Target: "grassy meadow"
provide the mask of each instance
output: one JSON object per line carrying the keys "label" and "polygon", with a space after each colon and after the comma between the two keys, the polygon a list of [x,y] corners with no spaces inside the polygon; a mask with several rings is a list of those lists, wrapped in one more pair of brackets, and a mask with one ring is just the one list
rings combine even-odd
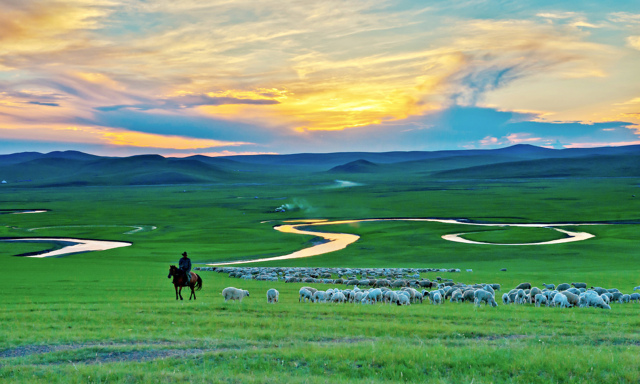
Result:
{"label": "grassy meadow", "polygon": [[[212,263],[283,255],[313,245],[315,237],[280,233],[271,228],[287,220],[439,217],[506,223],[601,223],[593,226],[577,225],[565,228],[592,233],[597,237],[581,242],[541,246],[501,246],[454,243],[440,239],[443,234],[470,232],[468,239],[497,243],[538,242],[562,238],[564,234],[543,228],[479,227],[437,223],[398,221],[317,227],[313,230],[360,234],[361,239],[344,250],[310,258],[248,265],[276,266],[461,268],[461,273],[423,273],[420,277],[443,277],[469,284],[482,282],[502,284],[503,292],[526,280],[534,284],[585,281],[591,286],[615,287],[628,294],[639,284],[640,218],[639,178],[584,179],[452,180],[408,173],[334,174],[296,171],[269,176],[256,175],[253,181],[185,185],[18,188],[4,185],[0,197],[0,237],[69,237],[132,242],[130,247],[50,258],[13,257],[54,247],[41,244],[0,242],[4,275],[0,287],[0,382],[22,383],[199,382],[248,383],[388,383],[395,382],[476,383],[636,383],[640,381],[640,304],[612,304],[612,310],[536,308],[528,305],[474,308],[470,303],[436,306],[425,303],[406,307],[298,303],[298,289],[303,285],[233,279],[221,273],[199,271],[205,285],[194,301],[176,301],[167,272],[185,250],[196,267]],[[240,303],[224,303],[220,291],[228,285],[246,289],[252,294]],[[270,287],[280,290],[280,302],[274,306],[266,302],[265,293]],[[48,209],[47,213],[7,214],[8,210]],[[345,188],[336,179],[362,184]],[[284,203],[291,207],[285,212],[273,212]]]}

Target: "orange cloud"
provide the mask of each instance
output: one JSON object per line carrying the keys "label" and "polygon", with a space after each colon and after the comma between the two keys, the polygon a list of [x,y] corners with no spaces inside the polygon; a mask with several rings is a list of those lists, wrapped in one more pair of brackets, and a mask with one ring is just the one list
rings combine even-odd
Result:
{"label": "orange cloud", "polygon": [[82,42],[83,38],[82,31],[96,28],[99,24],[98,20],[110,13],[106,6],[113,3],[102,0],[92,1],[88,0],[62,1],[25,1],[12,4],[4,5],[0,17],[0,55],[13,54],[38,53],[63,50],[69,47]]}
{"label": "orange cloud", "polygon": [[206,149],[218,147],[229,147],[253,144],[244,142],[234,142],[206,139],[189,138],[176,135],[164,135],[136,132],[113,128],[99,128],[88,126],[72,126],[60,124],[53,124],[45,126],[25,126],[15,125],[0,128],[0,134],[4,139],[23,140],[30,140],[36,137],[40,140],[57,142],[101,144],[147,148],[173,149],[180,150],[191,150]]}

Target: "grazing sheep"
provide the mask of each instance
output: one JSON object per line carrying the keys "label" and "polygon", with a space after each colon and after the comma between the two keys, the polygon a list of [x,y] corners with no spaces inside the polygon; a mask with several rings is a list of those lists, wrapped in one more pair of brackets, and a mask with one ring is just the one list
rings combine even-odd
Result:
{"label": "grazing sheep", "polygon": [[463,297],[462,292],[458,289],[457,289],[452,293],[451,297],[450,302],[459,302],[463,301]]}
{"label": "grazing sheep", "polygon": [[300,288],[302,289],[306,289],[313,294],[318,291],[317,289],[310,287],[305,286],[305,287]]}
{"label": "grazing sheep", "polygon": [[249,296],[249,292],[246,290],[244,290],[232,287],[227,287],[221,293],[224,298],[226,302],[230,300],[237,301],[242,301],[242,300],[245,296]]}
{"label": "grazing sheep", "polygon": [[611,308],[603,299],[603,297],[594,295],[587,295],[587,301],[586,305],[588,306],[610,310]]}
{"label": "grazing sheep", "polygon": [[534,298],[536,307],[540,307],[542,305],[540,304],[545,304],[546,306],[550,305],[548,303],[547,297],[543,294],[541,293],[537,293]]}
{"label": "grazing sheep", "polygon": [[534,304],[537,296],[537,295],[542,293],[542,291],[537,287],[533,287],[530,292],[529,295],[529,303]]}
{"label": "grazing sheep", "polygon": [[570,306],[566,296],[562,293],[558,292],[554,297],[551,303],[554,307],[569,308]]}
{"label": "grazing sheep", "polygon": [[637,303],[640,302],[640,294],[638,293],[633,293],[628,296],[630,296],[629,299],[630,303],[632,301]]}
{"label": "grazing sheep", "polygon": [[483,290],[478,290],[473,293],[475,297],[474,304],[479,307],[483,301],[486,305],[490,304],[493,307],[497,307],[498,305],[495,300],[494,295],[493,296],[490,292]]}
{"label": "grazing sheep", "polygon": [[395,303],[397,304],[399,297],[397,293],[393,291],[390,290],[383,293],[383,302],[388,303],[390,304]]}
{"label": "grazing sheep", "polygon": [[326,302],[327,300],[327,296],[328,296],[327,292],[321,291],[317,291],[312,295],[311,302],[315,303],[322,302]]}
{"label": "grazing sheep", "polygon": [[578,306],[579,302],[579,296],[567,290],[561,293],[567,298],[568,303],[572,306]]}
{"label": "grazing sheep", "polygon": [[442,304],[442,296],[440,292],[438,291],[433,291],[429,293],[429,297],[433,304],[435,305]]}
{"label": "grazing sheep", "polygon": [[344,294],[341,292],[337,292],[332,296],[331,301],[333,303],[344,303],[346,302],[346,298]]}
{"label": "grazing sheep", "polygon": [[630,295],[626,294],[624,294],[619,298],[618,302],[622,304],[623,303],[629,303],[630,301]]}
{"label": "grazing sheep", "polygon": [[299,291],[299,302],[303,302],[312,301],[313,299],[313,294],[307,289],[303,287]]}
{"label": "grazing sheep", "polygon": [[605,293],[609,293],[609,291],[601,287],[592,287],[591,289],[597,292],[599,296]]}
{"label": "grazing sheep", "polygon": [[518,289],[514,302],[516,304],[524,304],[526,299],[526,294],[524,290],[522,289]]}
{"label": "grazing sheep", "polygon": [[405,295],[399,295],[398,298],[397,305],[400,306],[405,305],[407,306],[411,304],[410,301],[410,299]]}
{"label": "grazing sheep", "polygon": [[612,294],[612,301],[617,301],[619,302],[621,297],[623,296],[623,293],[619,292],[615,292],[613,293]]}
{"label": "grazing sheep", "polygon": [[585,288],[585,289],[587,288],[587,284],[586,283],[578,282],[580,283],[573,282],[575,283],[571,283],[572,286],[576,288]]}
{"label": "grazing sheep", "polygon": [[474,292],[476,291],[472,289],[468,289],[470,290],[465,290],[463,293],[463,301],[474,301],[475,299]]}
{"label": "grazing sheep", "polygon": [[279,298],[279,292],[275,289],[271,288],[273,289],[269,289],[266,294],[268,303],[277,303]]}
{"label": "grazing sheep", "polygon": [[640,290],[640,286],[635,286],[637,287],[634,287],[633,291]]}
{"label": "grazing sheep", "polygon": [[559,284],[556,289],[558,290],[556,291],[565,291],[572,287],[571,286],[571,285],[567,283],[561,283],[563,284]]}
{"label": "grazing sheep", "polygon": [[555,290],[556,287],[555,284],[550,284],[542,283],[542,284],[546,289],[551,290]]}
{"label": "grazing sheep", "polygon": [[490,284],[490,285],[494,291],[500,291],[501,289],[501,285],[499,284]]}
{"label": "grazing sheep", "polygon": [[377,288],[370,290],[367,296],[371,302],[372,304],[376,304],[377,302],[381,302],[383,297],[382,292],[380,289]]}
{"label": "grazing sheep", "polygon": [[508,293],[504,293],[502,296],[503,305],[504,304],[506,305],[511,303],[510,297],[509,297]]}
{"label": "grazing sheep", "polygon": [[565,291],[570,292],[574,294],[578,295],[582,292],[578,289],[576,288],[569,288],[569,289]]}
{"label": "grazing sheep", "polygon": [[531,289],[532,286],[531,283],[526,282],[518,285],[515,289],[520,289],[524,290],[527,289]]}
{"label": "grazing sheep", "polygon": [[405,287],[408,285],[406,281],[405,280],[401,280],[399,279],[400,280],[396,280],[390,285],[395,288],[400,288]]}
{"label": "grazing sheep", "polygon": [[490,293],[491,293],[492,296],[495,296],[495,292],[493,288],[489,285],[486,285],[482,288],[486,291]]}

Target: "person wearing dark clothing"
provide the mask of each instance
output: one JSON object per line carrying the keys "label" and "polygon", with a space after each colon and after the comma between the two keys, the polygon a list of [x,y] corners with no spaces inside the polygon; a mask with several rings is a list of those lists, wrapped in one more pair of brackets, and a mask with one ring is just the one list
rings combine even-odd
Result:
{"label": "person wearing dark clothing", "polygon": [[185,285],[189,285],[188,284],[191,278],[190,272],[191,268],[191,262],[187,255],[187,252],[183,252],[182,255],[183,256],[179,261],[179,269],[184,272],[186,278],[186,282]]}

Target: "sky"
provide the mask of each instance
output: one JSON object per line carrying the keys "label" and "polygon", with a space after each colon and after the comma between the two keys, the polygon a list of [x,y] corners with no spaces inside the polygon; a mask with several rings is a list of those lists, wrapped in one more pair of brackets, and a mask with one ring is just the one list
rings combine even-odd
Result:
{"label": "sky", "polygon": [[521,144],[559,148],[640,145],[640,1],[598,1],[366,0],[273,0],[0,0],[0,153],[76,150],[104,156],[124,156],[153,153],[168,156],[364,151],[426,151],[460,149],[489,149]]}

